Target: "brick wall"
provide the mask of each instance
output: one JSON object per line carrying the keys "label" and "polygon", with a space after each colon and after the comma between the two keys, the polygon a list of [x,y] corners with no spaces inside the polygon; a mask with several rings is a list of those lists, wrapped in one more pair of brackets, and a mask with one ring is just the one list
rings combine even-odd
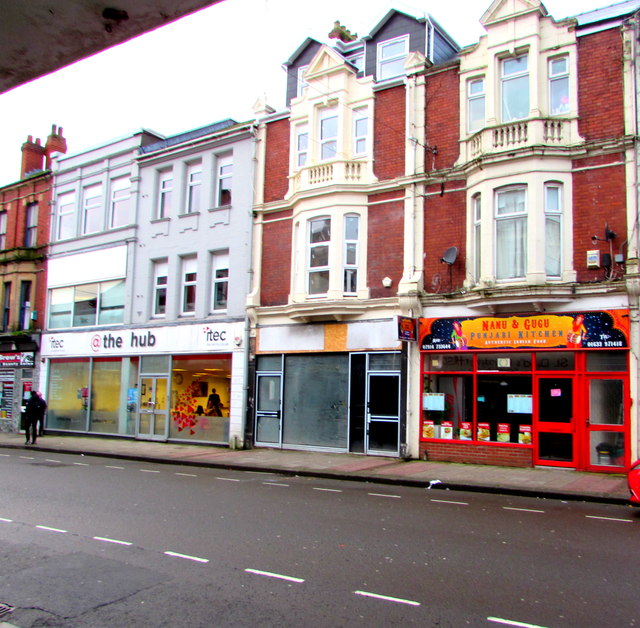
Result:
{"label": "brick wall", "polygon": [[[618,252],[621,244],[626,238],[627,229],[626,212],[626,183],[624,164],[573,173],[574,265],[579,283],[602,280],[605,272],[601,269],[586,269],[586,251],[598,249],[601,253],[609,253],[609,246],[602,241],[593,246],[591,239],[594,234],[604,239],[605,221],[617,236],[613,242],[614,254]],[[586,168],[624,161],[624,154],[619,153],[582,159],[573,161],[573,168]]]}
{"label": "brick wall", "polygon": [[[464,180],[455,180],[439,185],[428,186],[426,191],[428,195],[425,199],[424,212],[425,245],[424,273],[425,291],[430,292],[451,292],[461,287],[465,277],[466,243],[466,193],[464,189],[466,184]],[[445,251],[452,246],[458,247],[457,261],[450,267],[440,261]],[[447,190],[458,190],[462,191],[447,192]],[[451,269],[451,283],[449,273]]]}
{"label": "brick wall", "polygon": [[[375,203],[386,199],[390,202],[377,205],[370,205],[368,212],[368,235],[367,284],[370,290],[371,297],[376,298],[392,296],[396,293],[398,284],[402,276],[403,270],[404,240],[404,203],[400,192],[392,192],[369,196],[369,203]],[[381,281],[386,275],[393,280],[393,288],[383,288]]]}
{"label": "brick wall", "polygon": [[624,135],[623,98],[622,36],[619,29],[611,29],[578,38],[579,133],[587,140],[593,140]]}
{"label": "brick wall", "polygon": [[393,179],[404,175],[405,139],[405,86],[399,86],[376,92],[374,130],[374,173],[381,180]]}
{"label": "brick wall", "polygon": [[269,215],[263,226],[262,254],[261,293],[261,305],[265,306],[282,305],[288,302],[290,285],[292,244],[292,222],[288,220],[275,220],[292,216],[292,211],[287,211]]}
{"label": "brick wall", "polygon": [[[426,77],[426,147],[425,168],[427,172],[434,170],[452,167],[459,155],[459,127],[460,121],[458,64],[449,69]],[[433,147],[437,148],[437,155],[432,151]]]}
{"label": "brick wall", "polygon": [[533,449],[529,448],[500,445],[484,445],[450,442],[419,442],[420,458],[424,460],[446,462],[462,462],[472,464],[483,464],[497,466],[503,466],[529,468],[533,466]]}
{"label": "brick wall", "polygon": [[289,134],[290,124],[289,119],[273,121],[267,125],[266,145],[264,202],[267,203],[284,199],[288,188],[289,158]]}

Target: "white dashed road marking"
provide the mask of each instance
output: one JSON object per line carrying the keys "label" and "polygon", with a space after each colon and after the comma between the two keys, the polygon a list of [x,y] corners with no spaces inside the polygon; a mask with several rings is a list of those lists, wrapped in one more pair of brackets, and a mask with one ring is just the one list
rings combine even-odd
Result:
{"label": "white dashed road marking", "polygon": [[400,499],[402,497],[399,495],[389,494],[369,493],[367,494],[370,496],[379,497]]}
{"label": "white dashed road marking", "polygon": [[0,518],[0,522],[3,522],[10,523],[14,521],[11,519],[4,518]]}
{"label": "white dashed road marking", "polygon": [[176,472],[175,475],[186,477],[199,477],[195,474],[187,473]]}
{"label": "white dashed road marking", "polygon": [[246,572],[273,578],[278,579],[299,583],[303,583],[304,579],[294,577],[275,573],[248,568],[244,570]]}
{"label": "white dashed road marking", "polygon": [[170,551],[165,551],[164,553],[165,555],[189,560],[202,563],[208,563],[209,559],[188,555],[183,554]]}
{"label": "white dashed road marking", "polygon": [[343,491],[339,489],[334,489],[318,487],[313,487],[313,490],[328,492],[342,493]]}
{"label": "white dashed road marking", "polygon": [[353,592],[357,595],[378,599],[391,602],[404,604],[412,606],[418,606],[422,605],[418,602],[411,600],[399,598],[363,591],[358,590],[358,591]]}
{"label": "white dashed road marking", "polygon": [[285,483],[267,482],[263,482],[262,485],[272,486],[289,487],[290,485]]}
{"label": "white dashed road marking", "polygon": [[59,533],[67,533],[67,530],[59,529],[41,525],[36,525],[35,527],[42,530],[54,532]]}
{"label": "white dashed road marking", "polygon": [[124,470],[124,467],[120,466],[110,465],[105,465],[105,468],[121,470]]}
{"label": "white dashed road marking", "polygon": [[623,522],[627,523],[628,522],[632,523],[633,521],[634,520],[609,517],[599,516],[589,515],[585,515],[586,518],[602,520],[618,522]]}
{"label": "white dashed road marking", "polygon": [[495,617],[488,617],[487,620],[491,622],[498,623],[505,625],[514,626],[522,628],[545,628],[545,627],[533,624],[504,619]]}
{"label": "white dashed road marking", "polygon": [[91,466],[87,463],[85,463],[75,462],[72,464],[79,466]]}
{"label": "white dashed road marking", "polygon": [[504,506],[503,509],[506,510],[516,511],[523,512],[540,513],[544,513],[545,511],[544,510],[534,509],[521,508],[513,507],[508,507]]}
{"label": "white dashed road marking", "polygon": [[448,500],[432,499],[429,501],[433,502],[450,504],[459,505],[464,505],[466,506],[470,504],[467,502],[456,501]]}
{"label": "white dashed road marking", "polygon": [[217,480],[235,482],[240,482],[240,479],[232,478],[220,477],[216,477]]}
{"label": "white dashed road marking", "polygon": [[128,546],[129,546],[133,544],[130,542],[114,539],[103,537],[94,536],[93,539],[99,541]]}
{"label": "white dashed road marking", "polygon": [[143,469],[139,469],[140,472],[153,473],[160,473],[160,471],[159,470]]}

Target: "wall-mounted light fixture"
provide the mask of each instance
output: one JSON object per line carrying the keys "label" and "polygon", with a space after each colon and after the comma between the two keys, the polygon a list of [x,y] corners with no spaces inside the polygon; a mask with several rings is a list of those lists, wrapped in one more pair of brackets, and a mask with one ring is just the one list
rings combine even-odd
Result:
{"label": "wall-mounted light fixture", "polygon": [[391,278],[387,276],[386,276],[382,279],[382,283],[383,287],[388,288],[389,288],[392,286],[392,282],[393,283]]}

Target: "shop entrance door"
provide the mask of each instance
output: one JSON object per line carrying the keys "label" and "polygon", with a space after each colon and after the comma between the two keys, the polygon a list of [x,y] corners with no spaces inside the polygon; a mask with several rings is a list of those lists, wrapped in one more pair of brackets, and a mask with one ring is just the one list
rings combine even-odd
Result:
{"label": "shop entrance door", "polygon": [[281,446],[282,434],[281,423],[282,411],[282,374],[257,374],[255,440],[257,445]]}
{"label": "shop entrance door", "polygon": [[367,380],[366,444],[366,453],[371,454],[398,455],[399,451],[400,405],[400,374],[381,374],[369,372]]}
{"label": "shop entrance door", "polygon": [[582,449],[585,454],[586,468],[596,471],[601,470],[605,467],[609,470],[620,469],[624,467],[625,454],[625,417],[626,413],[625,400],[630,396],[625,392],[626,384],[625,379],[608,376],[589,376],[586,380],[586,403],[585,414],[586,436],[584,445]]}
{"label": "shop entrance door", "polygon": [[537,396],[535,462],[540,465],[571,467],[576,467],[576,436],[574,386],[574,379],[570,377],[539,377],[537,383]]}
{"label": "shop entrance door", "polygon": [[160,440],[166,440],[168,427],[168,378],[155,376],[140,377],[140,397],[136,436],[141,439]]}

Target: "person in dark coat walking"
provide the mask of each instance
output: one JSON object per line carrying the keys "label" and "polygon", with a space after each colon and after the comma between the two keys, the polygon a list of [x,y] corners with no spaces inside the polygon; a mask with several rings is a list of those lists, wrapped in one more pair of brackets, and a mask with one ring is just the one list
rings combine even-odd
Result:
{"label": "person in dark coat walking", "polygon": [[31,391],[30,397],[26,404],[25,411],[25,424],[26,440],[25,444],[35,444],[37,436],[38,423],[43,420],[46,407],[46,405],[35,391]]}

